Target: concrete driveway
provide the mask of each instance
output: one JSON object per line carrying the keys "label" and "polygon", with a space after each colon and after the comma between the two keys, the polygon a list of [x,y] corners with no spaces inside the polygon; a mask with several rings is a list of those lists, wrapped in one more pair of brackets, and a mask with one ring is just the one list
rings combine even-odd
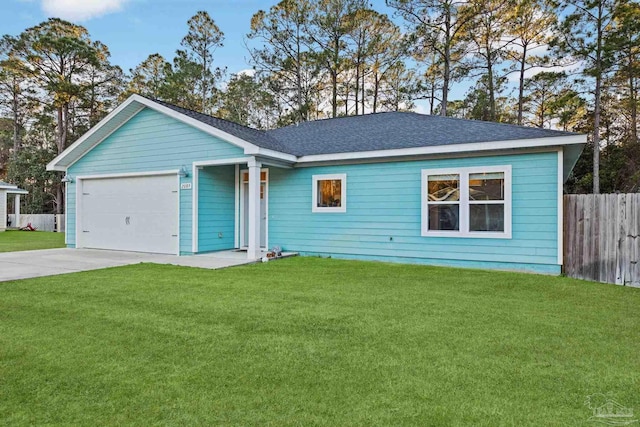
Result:
{"label": "concrete driveway", "polygon": [[142,263],[150,263],[165,264],[212,269],[216,269],[245,264],[249,263],[246,258],[246,253],[229,251],[209,254],[181,257],[169,255],[150,254],[86,249],[64,249],[57,249],[17,252],[0,253],[0,282],[14,280],[55,275]]}

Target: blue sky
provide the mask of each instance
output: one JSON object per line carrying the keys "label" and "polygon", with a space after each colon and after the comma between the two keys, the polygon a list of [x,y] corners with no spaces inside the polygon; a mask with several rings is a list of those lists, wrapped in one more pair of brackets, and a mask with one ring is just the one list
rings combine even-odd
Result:
{"label": "blue sky", "polygon": [[[207,10],[225,34],[225,46],[217,52],[216,58],[217,66],[227,66],[231,74],[251,67],[247,62],[247,52],[244,46],[244,39],[249,30],[251,16],[260,9],[267,9],[279,1],[276,0],[76,0],[2,0],[2,12],[0,16],[0,33],[16,35],[26,28],[35,25],[52,16],[64,18],[80,24],[86,27],[94,40],[99,40],[107,45],[111,51],[113,63],[119,65],[125,70],[134,67],[152,53],[157,52],[170,60],[187,30],[186,21],[199,10]],[[386,6],[384,0],[373,0],[376,10],[391,12]]]}

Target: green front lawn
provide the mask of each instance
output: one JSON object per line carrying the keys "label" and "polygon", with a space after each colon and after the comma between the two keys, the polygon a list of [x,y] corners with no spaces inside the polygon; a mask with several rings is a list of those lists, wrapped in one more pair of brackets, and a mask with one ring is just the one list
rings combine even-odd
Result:
{"label": "green front lawn", "polygon": [[64,233],[45,232],[32,232],[11,230],[13,231],[0,232],[0,252],[9,252],[35,250],[59,248],[65,247],[65,237]]}
{"label": "green front lawn", "polygon": [[307,258],[292,259],[214,271],[148,264],[0,284],[0,425],[54,424],[77,425],[324,425],[328,426],[371,425],[486,425],[586,425],[592,410],[583,405],[588,394],[607,393],[640,415],[640,290],[546,276]]}

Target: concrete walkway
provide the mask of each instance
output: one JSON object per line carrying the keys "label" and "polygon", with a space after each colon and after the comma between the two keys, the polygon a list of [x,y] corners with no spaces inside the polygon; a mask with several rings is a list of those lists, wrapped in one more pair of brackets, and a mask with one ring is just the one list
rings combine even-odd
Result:
{"label": "concrete walkway", "polygon": [[251,263],[243,252],[228,251],[201,255],[177,257],[179,256],[86,249],[64,249],[57,249],[17,252],[0,253],[0,282],[14,280],[55,275],[142,263],[168,264],[209,269],[217,269]]}

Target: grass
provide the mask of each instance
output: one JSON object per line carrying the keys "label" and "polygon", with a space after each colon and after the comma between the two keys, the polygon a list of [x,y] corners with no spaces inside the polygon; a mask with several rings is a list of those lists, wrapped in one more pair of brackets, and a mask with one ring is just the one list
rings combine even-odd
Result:
{"label": "grass", "polygon": [[147,264],[0,284],[0,424],[13,425],[301,425],[415,425],[419,426],[586,425],[591,412],[583,402],[592,393],[609,393],[619,402],[640,411],[640,290],[545,276],[307,258],[298,258],[215,271]]}
{"label": "grass", "polygon": [[0,232],[0,253],[5,252],[9,252],[35,250],[59,248],[65,247],[64,239],[65,237],[64,233],[44,232],[30,232],[13,230],[11,231]]}

